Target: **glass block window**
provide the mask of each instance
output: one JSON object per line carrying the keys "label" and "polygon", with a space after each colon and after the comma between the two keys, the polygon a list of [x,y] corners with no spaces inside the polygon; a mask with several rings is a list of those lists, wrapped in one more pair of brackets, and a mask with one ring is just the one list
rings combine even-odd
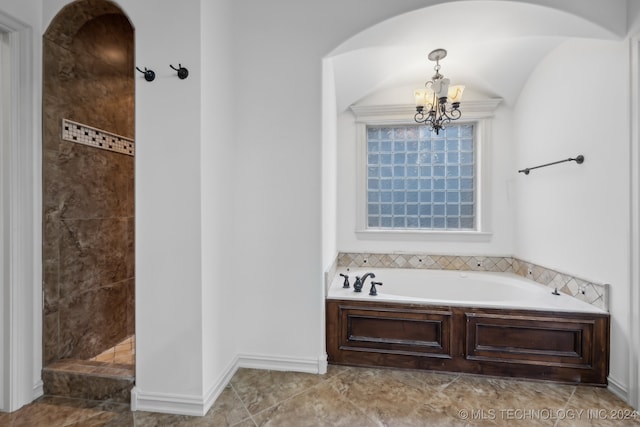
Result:
{"label": "glass block window", "polygon": [[474,124],[450,125],[438,136],[423,125],[395,126],[367,126],[367,226],[371,229],[475,230],[476,203]]}

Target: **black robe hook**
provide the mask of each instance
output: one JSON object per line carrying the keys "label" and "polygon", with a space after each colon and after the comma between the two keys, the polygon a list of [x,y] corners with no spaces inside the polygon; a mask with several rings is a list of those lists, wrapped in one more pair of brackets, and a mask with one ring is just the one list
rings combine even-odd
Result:
{"label": "black robe hook", "polygon": [[144,71],[139,68],[136,65],[136,69],[140,72],[144,74],[144,77],[146,81],[151,82],[155,79],[155,72],[145,67]]}
{"label": "black robe hook", "polygon": [[170,67],[177,72],[178,77],[182,80],[187,78],[189,74],[189,71],[180,64],[179,63],[178,68],[176,68],[172,65],[170,63]]}

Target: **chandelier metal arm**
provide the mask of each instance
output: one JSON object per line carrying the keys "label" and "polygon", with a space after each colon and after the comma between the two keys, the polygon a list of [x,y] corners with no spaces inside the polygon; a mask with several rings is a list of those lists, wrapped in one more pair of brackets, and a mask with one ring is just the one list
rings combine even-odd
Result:
{"label": "chandelier metal arm", "polygon": [[448,110],[445,103],[441,103],[435,108],[431,107],[426,111],[422,108],[417,108],[417,112],[414,116],[414,120],[418,123],[424,124],[430,127],[430,130],[434,131],[437,134],[454,120],[458,120],[462,114],[460,110],[455,106],[449,109]]}

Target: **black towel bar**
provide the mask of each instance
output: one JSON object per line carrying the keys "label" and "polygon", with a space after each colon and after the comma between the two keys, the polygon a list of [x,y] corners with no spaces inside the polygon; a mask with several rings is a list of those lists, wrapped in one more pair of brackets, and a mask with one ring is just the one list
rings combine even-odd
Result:
{"label": "black towel bar", "polygon": [[527,175],[529,174],[531,170],[545,167],[557,164],[571,161],[575,161],[578,164],[582,164],[584,161],[584,157],[583,155],[579,155],[575,158],[570,158],[558,161],[545,164],[533,167],[522,169],[517,172],[526,174]]}

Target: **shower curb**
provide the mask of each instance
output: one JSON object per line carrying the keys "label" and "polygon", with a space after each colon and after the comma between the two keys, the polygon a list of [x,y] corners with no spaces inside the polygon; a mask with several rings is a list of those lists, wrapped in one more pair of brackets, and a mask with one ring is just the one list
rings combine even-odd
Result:
{"label": "shower curb", "polygon": [[42,370],[42,377],[44,385],[44,395],[59,396],[104,401],[108,400],[123,403],[130,403],[132,389],[134,385],[134,369],[132,365],[108,364],[101,362],[67,359],[49,365]]}

